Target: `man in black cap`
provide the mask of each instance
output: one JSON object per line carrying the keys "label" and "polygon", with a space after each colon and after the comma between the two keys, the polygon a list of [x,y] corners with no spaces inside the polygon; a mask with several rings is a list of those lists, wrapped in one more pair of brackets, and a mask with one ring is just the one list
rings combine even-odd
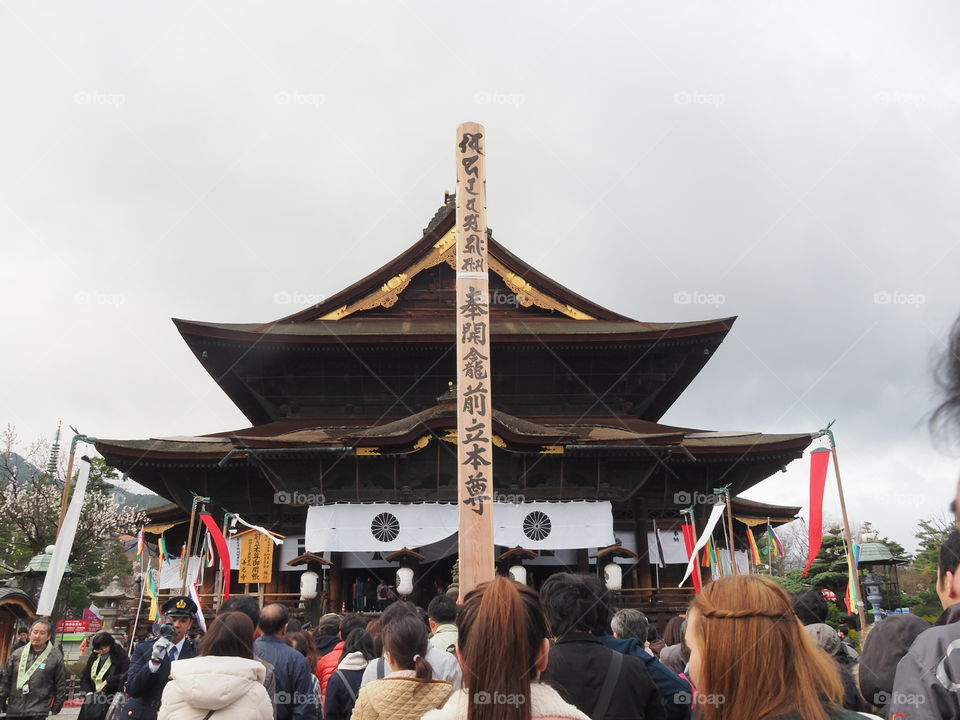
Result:
{"label": "man in black cap", "polygon": [[193,646],[186,636],[192,625],[198,609],[193,600],[186,596],[175,596],[166,601],[161,609],[161,621],[160,636],[156,640],[141,642],[135,647],[127,676],[127,692],[129,697],[120,717],[135,720],[156,720],[164,688],[170,676],[170,665],[174,660],[194,657],[196,653]]}

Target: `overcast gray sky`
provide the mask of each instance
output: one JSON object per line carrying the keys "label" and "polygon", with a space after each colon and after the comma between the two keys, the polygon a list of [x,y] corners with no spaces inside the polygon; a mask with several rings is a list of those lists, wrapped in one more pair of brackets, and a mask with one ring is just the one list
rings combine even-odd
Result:
{"label": "overcast gray sky", "polygon": [[[664,421],[703,428],[798,432],[818,429],[835,417],[850,514],[912,548],[915,520],[946,508],[960,462],[933,446],[923,418],[936,403],[930,372],[960,303],[955,273],[960,265],[960,53],[956,39],[960,9],[952,3],[490,3],[454,6],[449,3],[0,2],[0,296],[5,350],[0,355],[0,423],[14,423],[24,438],[53,434],[58,417],[95,436],[129,438],[208,433],[247,425],[175,333],[170,317],[232,322],[269,321],[329,296],[412,245],[454,182],[453,139],[458,122],[477,120],[487,127],[489,219],[497,240],[556,280],[614,310],[641,320],[679,321],[739,315],[735,330]],[[806,504],[807,460],[757,486],[748,498]],[[831,484],[825,512],[837,514],[836,492]]]}

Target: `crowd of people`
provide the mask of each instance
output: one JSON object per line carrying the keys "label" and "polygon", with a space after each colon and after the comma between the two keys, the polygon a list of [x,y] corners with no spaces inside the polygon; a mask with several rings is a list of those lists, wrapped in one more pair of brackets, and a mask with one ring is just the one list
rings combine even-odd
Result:
{"label": "crowd of people", "polygon": [[[435,596],[425,611],[408,602],[395,602],[378,616],[324,614],[315,630],[304,630],[281,603],[261,608],[255,596],[234,596],[225,602],[198,645],[188,637],[198,608],[189,597],[174,597],[165,603],[159,636],[135,646],[131,659],[108,632],[94,634],[80,681],[83,703],[80,720],[104,720],[112,706],[118,717],[146,720],[347,720],[606,718],[737,720],[748,719],[850,720],[865,716],[900,720],[960,718],[960,581],[960,532],[953,530],[940,548],[936,586],[944,611],[934,625],[910,614],[888,616],[868,629],[859,653],[845,628],[827,625],[828,601],[817,590],[790,596],[772,578],[759,575],[728,576],[707,584],[684,615],[669,619],[662,633],[637,609],[612,610],[609,594],[597,576],[560,573],[550,576],[538,591],[501,576],[467,593],[460,605],[446,595]],[[9,718],[41,718],[61,711],[66,699],[66,672],[62,655],[50,642],[50,624],[40,619],[11,656],[0,677],[0,695]]]}
{"label": "crowd of people", "polygon": [[[125,651],[107,632],[95,634],[81,680],[83,720],[103,720],[113,700],[125,700],[117,716],[139,720],[375,720],[470,720],[564,718],[741,720],[747,718],[846,720],[865,716],[905,719],[959,717],[957,690],[950,646],[960,631],[960,532],[953,531],[941,549],[937,586],[945,611],[935,626],[909,614],[888,617],[871,627],[859,654],[848,637],[826,624],[828,602],[815,590],[792,597],[770,578],[758,575],[728,576],[707,584],[684,615],[670,620],[662,633],[637,609],[612,610],[608,591],[596,576],[561,573],[550,576],[538,591],[501,576],[470,591],[458,606],[450,596],[436,596],[425,611],[408,602],[395,602],[375,620],[356,614],[322,616],[315,631],[302,629],[281,603],[261,608],[253,596],[234,596],[225,602],[197,648],[188,636],[197,608],[189,597],[174,597],[163,606],[164,626],[157,638],[137,644],[128,665]],[[59,712],[67,696],[63,656],[50,642],[50,624],[40,620],[31,627],[27,644],[15,651],[4,669],[0,689],[9,718],[36,718]]]}

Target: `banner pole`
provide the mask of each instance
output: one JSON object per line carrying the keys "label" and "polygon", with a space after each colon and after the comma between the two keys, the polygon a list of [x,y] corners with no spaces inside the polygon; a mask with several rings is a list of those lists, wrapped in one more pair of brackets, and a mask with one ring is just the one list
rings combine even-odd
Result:
{"label": "banner pole", "polygon": [[854,547],[845,502],[839,465],[837,448],[834,434],[829,425],[825,431],[830,440],[832,457],[833,461],[844,528],[844,533],[848,551],[848,563],[850,579],[853,584],[857,594],[857,608],[862,632],[867,628],[865,607],[863,602],[858,568],[854,554]]}
{"label": "banner pole", "polygon": [[140,598],[137,607],[137,612],[132,626],[130,630],[130,635],[128,647],[128,657],[132,656],[132,652],[135,642],[136,632],[142,608],[146,585],[149,581],[150,565],[150,559],[147,557],[147,567],[145,572],[143,569],[143,559],[141,559],[141,589]]}

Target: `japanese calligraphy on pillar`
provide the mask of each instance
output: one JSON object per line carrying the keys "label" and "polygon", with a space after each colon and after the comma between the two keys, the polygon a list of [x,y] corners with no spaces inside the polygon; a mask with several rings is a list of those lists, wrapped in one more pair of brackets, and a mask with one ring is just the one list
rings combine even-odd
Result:
{"label": "japanese calligraphy on pillar", "polygon": [[460,586],[461,597],[482,582],[494,579],[493,516],[493,464],[490,329],[487,232],[485,156],[486,137],[483,126],[476,123],[464,123],[457,128],[456,245],[456,325],[458,417],[458,486]]}

